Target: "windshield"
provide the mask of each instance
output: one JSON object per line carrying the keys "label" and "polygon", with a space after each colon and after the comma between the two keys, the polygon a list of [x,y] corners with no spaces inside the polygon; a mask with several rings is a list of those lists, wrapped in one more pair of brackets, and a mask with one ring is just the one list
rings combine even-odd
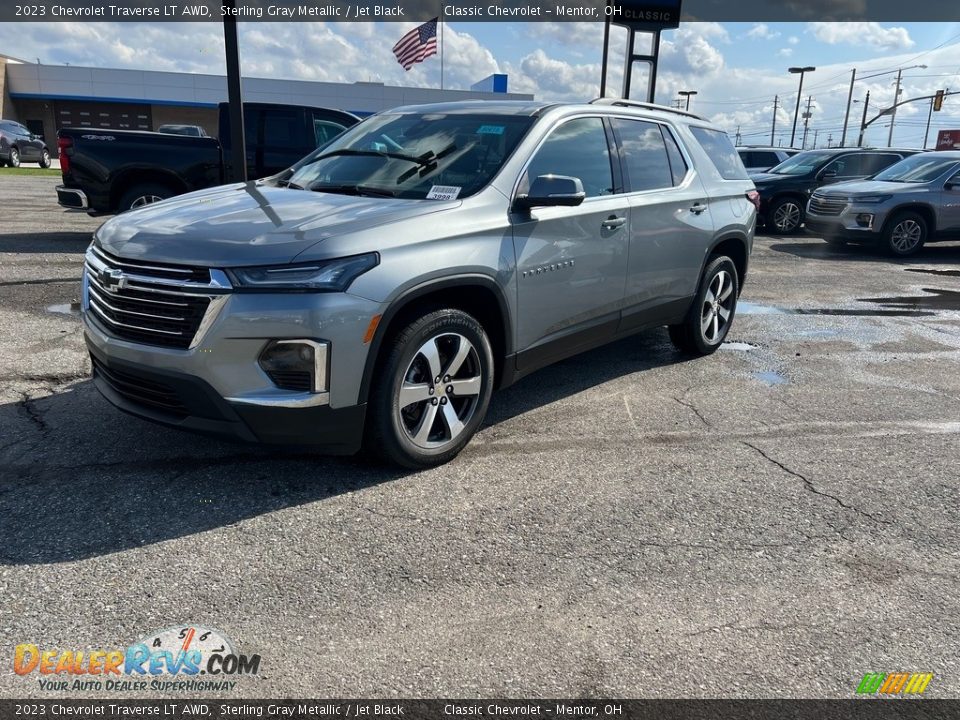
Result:
{"label": "windshield", "polygon": [[788,175],[804,175],[813,172],[823,164],[835,156],[833,153],[814,152],[802,152],[786,160],[768,171],[773,174]]}
{"label": "windshield", "polygon": [[501,167],[534,121],[532,117],[478,113],[383,114],[371,117],[345,132],[331,143],[300,161],[278,179],[279,184],[307,190],[418,199],[451,199],[470,196],[485,187]]}
{"label": "windshield", "polygon": [[882,181],[908,183],[924,183],[931,182],[958,165],[958,160],[954,158],[945,158],[919,154],[902,160],[874,176],[873,180]]}

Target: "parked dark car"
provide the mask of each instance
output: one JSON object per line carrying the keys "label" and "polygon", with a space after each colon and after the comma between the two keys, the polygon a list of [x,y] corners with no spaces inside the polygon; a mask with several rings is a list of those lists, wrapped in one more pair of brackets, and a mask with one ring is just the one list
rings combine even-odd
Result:
{"label": "parked dark car", "polygon": [[917,150],[850,148],[836,148],[804,151],[786,160],[767,172],[751,175],[761,198],[760,220],[771,234],[788,234],[797,231],[804,222],[808,199],[814,190],[824,185],[867,178],[910,155],[915,154]]}
{"label": "parked dark car", "polygon": [[797,149],[763,146],[741,146],[736,148],[745,167],[749,173],[765,172],[802,151]]}
{"label": "parked dark car", "polygon": [[198,125],[180,124],[163,124],[158,127],[157,132],[165,134],[169,134],[199,137],[209,137],[204,128]]}
{"label": "parked dark car", "polygon": [[14,121],[8,120],[0,120],[0,166],[7,165],[11,167],[19,167],[22,162],[35,162],[44,168],[49,168],[51,164],[51,155],[43,138],[31,132],[24,126]]}
{"label": "parked dark car", "polygon": [[[76,128],[64,128],[57,133],[63,184],[56,188],[60,206],[96,213],[121,212],[188,192],[222,184],[231,174],[231,152],[228,104],[220,103],[220,139],[127,130]],[[360,120],[355,115],[341,110],[272,104],[244,103],[247,178],[256,179],[273,175],[287,168]]]}

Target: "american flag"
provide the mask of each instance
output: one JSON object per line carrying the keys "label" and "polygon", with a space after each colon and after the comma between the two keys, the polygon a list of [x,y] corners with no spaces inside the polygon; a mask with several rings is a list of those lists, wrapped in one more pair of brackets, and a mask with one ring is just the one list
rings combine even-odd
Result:
{"label": "american flag", "polygon": [[439,18],[435,18],[406,33],[396,44],[393,48],[393,53],[406,72],[415,64],[422,61],[428,57],[437,53],[437,30]]}

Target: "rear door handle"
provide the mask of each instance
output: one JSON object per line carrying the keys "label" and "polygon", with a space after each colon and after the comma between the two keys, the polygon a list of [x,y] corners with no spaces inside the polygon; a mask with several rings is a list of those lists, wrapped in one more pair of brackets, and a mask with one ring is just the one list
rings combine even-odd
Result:
{"label": "rear door handle", "polygon": [[602,222],[602,228],[608,230],[613,230],[623,226],[626,222],[626,218],[624,217],[611,216]]}
{"label": "rear door handle", "polygon": [[690,208],[691,212],[698,215],[702,213],[707,209],[707,205],[699,202],[695,202]]}

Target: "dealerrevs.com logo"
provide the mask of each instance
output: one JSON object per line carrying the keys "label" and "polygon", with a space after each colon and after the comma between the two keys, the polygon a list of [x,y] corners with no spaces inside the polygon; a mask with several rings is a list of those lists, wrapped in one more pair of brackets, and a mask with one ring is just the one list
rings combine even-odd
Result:
{"label": "dealerrevs.com logo", "polygon": [[195,691],[231,691],[237,685],[236,676],[253,676],[258,674],[261,658],[258,654],[247,655],[236,652],[232,641],[216,630],[193,625],[172,627],[148,635],[124,649],[77,650],[44,648],[32,643],[17,644],[14,654],[14,673],[25,677],[36,676],[41,690],[58,691],[167,691],[172,690]]}

